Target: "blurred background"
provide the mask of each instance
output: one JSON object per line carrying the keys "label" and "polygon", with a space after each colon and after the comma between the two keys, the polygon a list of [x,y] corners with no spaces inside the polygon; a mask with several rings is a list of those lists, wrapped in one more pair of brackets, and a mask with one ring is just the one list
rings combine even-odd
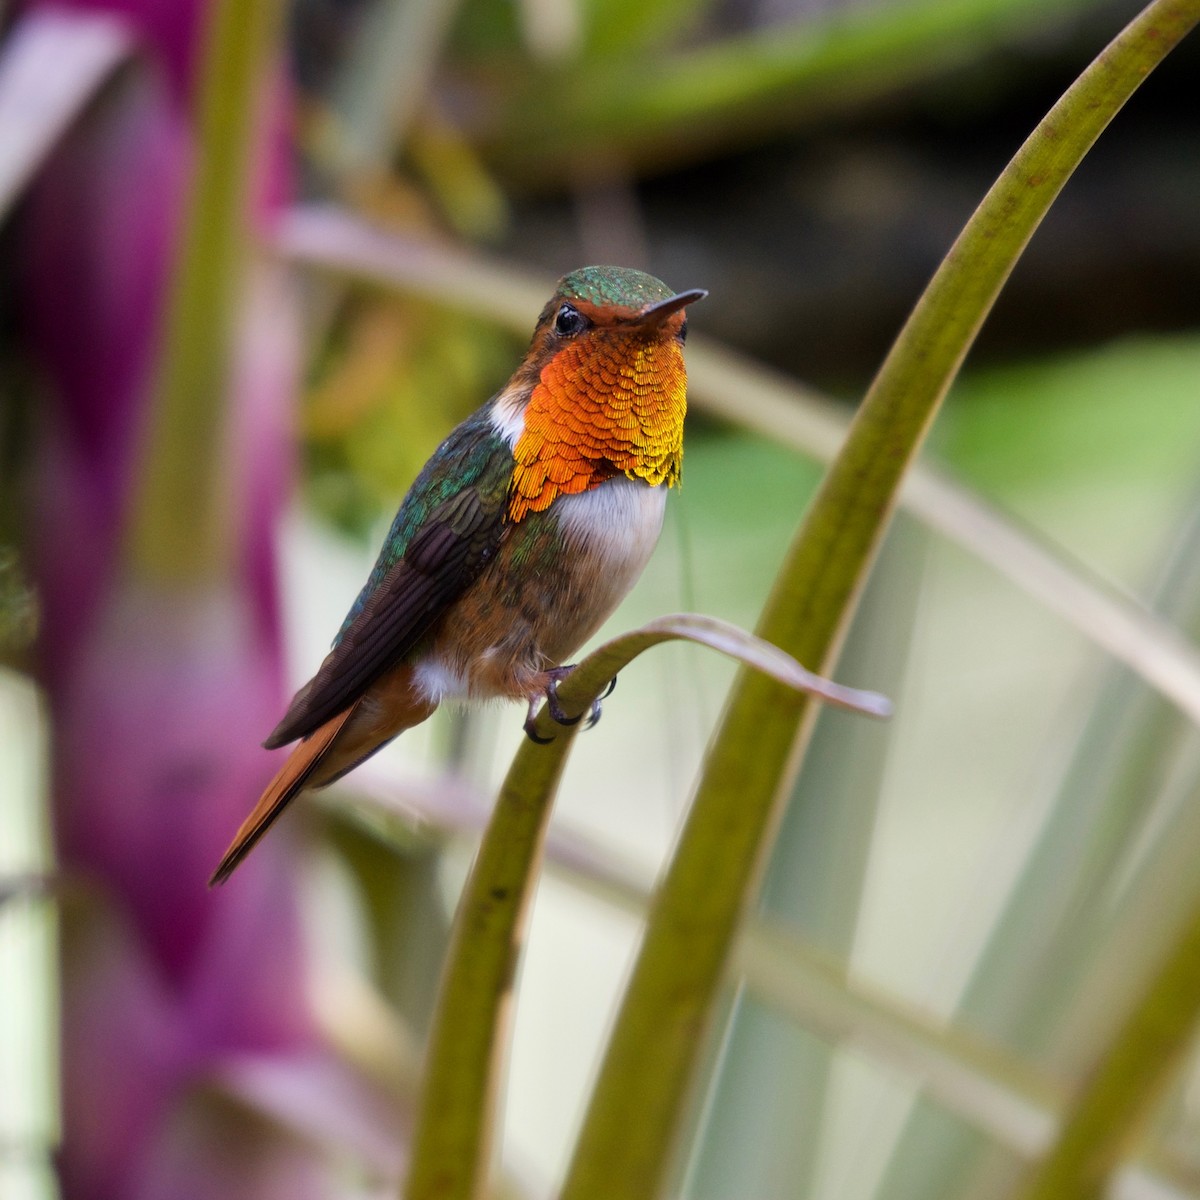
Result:
{"label": "blurred background", "polygon": [[[522,734],[517,709],[438,714],[320,799],[299,804],[221,892],[206,892],[207,874],[273,768],[259,742],[318,663],[367,573],[399,498],[442,436],[507,380],[557,276],[591,261],[632,265],[711,296],[691,314],[692,403],[683,477],[656,557],[609,631],[686,609],[752,626],[822,466],[803,418],[846,419],[952,239],[1026,134],[1139,5],[1093,0],[297,0],[219,22],[216,0],[0,4],[0,1197],[356,1197],[395,1194],[447,924],[491,797]],[[891,694],[898,712],[887,726],[824,713],[768,871],[759,922],[787,944],[766,964],[740,957],[694,1100],[672,1194],[709,1200],[1003,1197],[1055,1099],[1076,1086],[1197,896],[1199,740],[1175,708],[1099,649],[1087,618],[1044,568],[1031,592],[1017,552],[984,524],[949,536],[929,513],[901,511],[869,588],[837,677]],[[932,466],[960,483],[1021,542],[1134,614],[1151,608],[1194,640],[1200,623],[1200,138],[1195,101],[1200,45],[1193,37],[1145,84],[1085,161],[1030,246],[987,323],[933,435]],[[734,668],[698,650],[668,647],[636,662],[571,758],[521,971],[496,1194],[553,1195],[655,877],[671,845]],[[1193,1065],[1161,1100],[1120,1195],[1200,1197],[1200,1111]],[[932,1067],[948,1030],[1028,1107],[1011,1119]],[[815,1015],[813,975],[868,997],[886,1035]]]}

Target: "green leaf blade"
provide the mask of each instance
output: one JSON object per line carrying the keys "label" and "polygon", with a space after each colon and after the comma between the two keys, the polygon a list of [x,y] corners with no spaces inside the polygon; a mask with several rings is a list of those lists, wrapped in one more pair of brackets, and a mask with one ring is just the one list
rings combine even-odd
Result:
{"label": "green leaf blade", "polygon": [[[893,346],[802,524],[758,628],[759,635],[820,670],[830,664],[897,496],[899,485],[990,307],[1028,240],[1078,162],[1153,66],[1200,20],[1198,0],[1156,0],[1108,46],[1038,126],[989,192],[943,263]],[[691,1075],[739,921],[757,890],[760,865],[780,816],[778,799],[797,768],[814,710],[802,700],[785,696],[770,681],[742,673],[716,739],[687,822],[657,899],[562,1192],[563,1200],[593,1200],[617,1194],[625,1200],[652,1200],[668,1170]]]}

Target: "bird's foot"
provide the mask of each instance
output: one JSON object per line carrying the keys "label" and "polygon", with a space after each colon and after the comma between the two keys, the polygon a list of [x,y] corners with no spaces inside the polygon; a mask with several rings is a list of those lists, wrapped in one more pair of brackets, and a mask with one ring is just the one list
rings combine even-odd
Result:
{"label": "bird's foot", "polygon": [[[551,669],[546,672],[547,682],[544,691],[548,711],[551,717],[557,724],[568,727],[578,724],[584,714],[569,716],[563,708],[557,693],[558,683],[574,669],[574,664]],[[536,727],[537,704],[540,697],[533,697],[530,702],[527,718],[524,724],[524,729],[528,737],[537,744],[546,744],[554,739],[538,735]],[[616,680],[615,675],[603,693],[592,702],[584,729],[590,729],[598,723],[601,715],[601,702],[609,696],[615,688]]]}

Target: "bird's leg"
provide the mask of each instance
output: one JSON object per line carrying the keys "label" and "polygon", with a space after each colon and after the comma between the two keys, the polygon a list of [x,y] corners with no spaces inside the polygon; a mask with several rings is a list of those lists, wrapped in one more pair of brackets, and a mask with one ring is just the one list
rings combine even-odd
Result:
{"label": "bird's leg", "polygon": [[[546,680],[543,693],[550,716],[558,724],[565,726],[573,726],[581,720],[582,714],[571,718],[563,708],[557,693],[557,686],[560,680],[566,677],[574,668],[574,663],[547,670],[544,674]],[[527,719],[524,726],[525,732],[530,739],[539,744],[545,744],[553,739],[540,736],[536,731],[536,715],[538,703],[542,696],[536,695],[531,697]]]}
{"label": "bird's leg", "polygon": [[[550,716],[558,724],[565,726],[575,726],[582,718],[583,713],[571,718],[563,708],[557,694],[557,684],[574,670],[574,664],[549,669],[545,673],[547,681],[543,691]],[[540,736],[536,731],[536,720],[537,706],[540,696],[535,696],[531,698],[524,729],[528,737],[537,744],[546,744],[553,739]],[[601,701],[609,696],[615,688],[616,680],[615,675],[602,694],[593,701],[588,712],[588,720],[584,728],[589,730],[599,721],[601,714]]]}
{"label": "bird's leg", "polygon": [[[569,716],[558,697],[558,684],[560,679],[565,679],[576,668],[573,662],[563,667],[551,667],[545,674],[546,684],[540,695],[529,696],[529,712],[524,723],[524,730],[530,741],[543,746],[554,738],[543,738],[538,732],[538,704],[542,696],[546,696],[546,707],[550,712],[551,718],[559,725],[579,725],[584,715]],[[592,702],[586,727],[589,731],[600,718],[600,700]],[[609,684],[605,696],[612,691],[613,685]]]}
{"label": "bird's leg", "polygon": [[542,694],[534,694],[530,699],[528,712],[524,727],[527,736],[537,744],[548,744],[554,737],[543,737],[536,732],[536,719],[538,703],[544,695],[551,718],[560,725],[569,726],[576,724],[581,718],[568,716],[562,707],[557,695],[557,685],[560,679],[565,678],[574,668],[574,664],[549,669],[543,674],[546,680]]}
{"label": "bird's leg", "polygon": [[535,743],[541,745],[548,744],[554,740],[553,736],[543,737],[537,733],[536,720],[540,696],[536,695],[530,699],[527,716],[523,728],[528,738]]}

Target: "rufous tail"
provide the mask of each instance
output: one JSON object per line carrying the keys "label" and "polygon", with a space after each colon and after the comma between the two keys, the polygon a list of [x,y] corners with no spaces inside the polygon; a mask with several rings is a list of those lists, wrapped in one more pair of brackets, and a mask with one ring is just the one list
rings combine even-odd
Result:
{"label": "rufous tail", "polygon": [[346,722],[357,706],[351,704],[346,710],[332,718],[296,746],[263,793],[253,810],[243,823],[209,881],[210,887],[224,883],[293,798],[303,791],[329,752]]}

